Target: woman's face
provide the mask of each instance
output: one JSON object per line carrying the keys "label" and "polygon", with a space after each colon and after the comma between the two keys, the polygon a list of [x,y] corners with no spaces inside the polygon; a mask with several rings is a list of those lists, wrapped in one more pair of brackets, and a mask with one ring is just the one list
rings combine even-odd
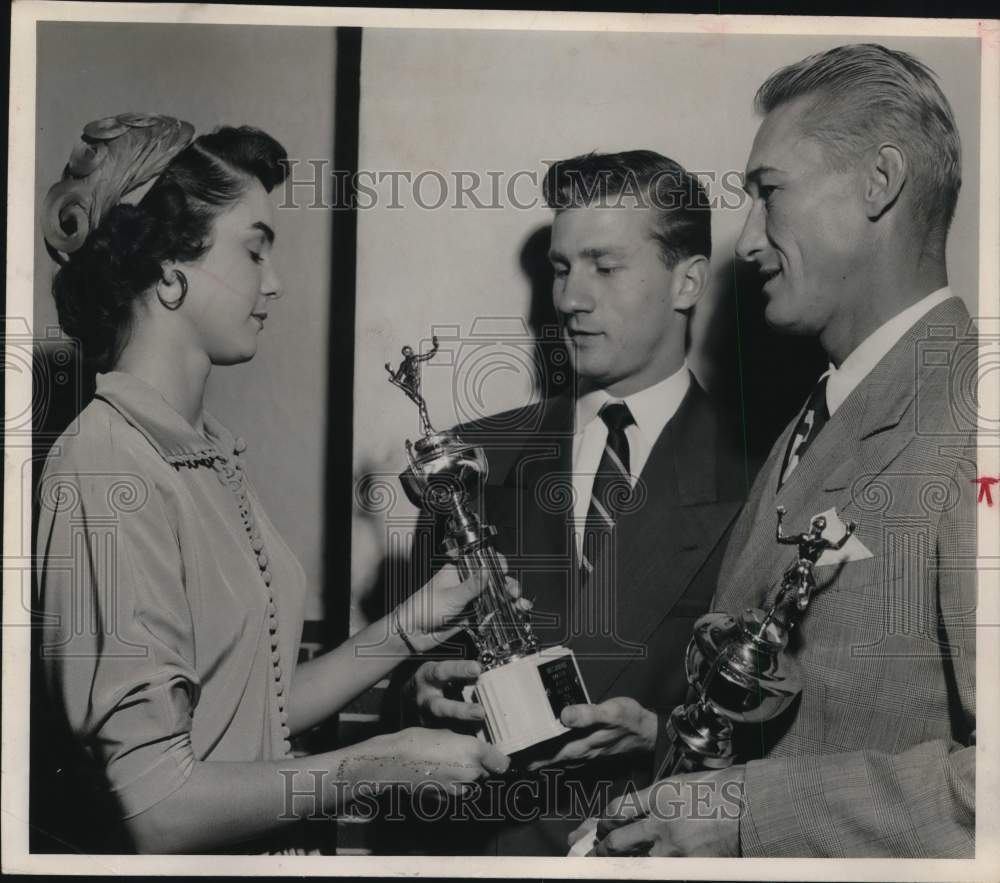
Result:
{"label": "woman's face", "polygon": [[186,275],[189,288],[184,309],[199,344],[213,364],[226,365],[249,361],[257,351],[258,339],[267,318],[270,300],[280,295],[279,283],[271,261],[274,238],[274,213],[270,198],[260,183],[255,180],[242,199],[216,218],[210,247],[197,261],[177,266]]}

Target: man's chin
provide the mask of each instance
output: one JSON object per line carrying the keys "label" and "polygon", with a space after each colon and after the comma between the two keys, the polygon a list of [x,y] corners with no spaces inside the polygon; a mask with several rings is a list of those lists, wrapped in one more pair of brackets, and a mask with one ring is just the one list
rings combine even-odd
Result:
{"label": "man's chin", "polygon": [[589,384],[600,385],[606,373],[604,366],[597,360],[577,352],[570,355],[569,364],[577,379],[582,384]]}
{"label": "man's chin", "polygon": [[768,328],[778,334],[790,336],[814,337],[819,334],[819,330],[801,317],[790,316],[782,314],[773,318],[765,311],[765,320]]}
{"label": "man's chin", "polygon": [[795,315],[793,311],[787,309],[789,303],[780,297],[769,297],[764,309],[764,317],[767,324],[770,328],[781,333],[803,333],[797,329],[802,325],[800,317]]}

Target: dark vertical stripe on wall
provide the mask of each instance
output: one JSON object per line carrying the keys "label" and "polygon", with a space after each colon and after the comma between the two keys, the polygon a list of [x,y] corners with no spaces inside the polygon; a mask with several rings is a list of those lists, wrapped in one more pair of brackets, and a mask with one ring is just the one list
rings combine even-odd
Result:
{"label": "dark vertical stripe on wall", "polygon": [[327,431],[324,578],[325,582],[325,639],[330,647],[347,638],[349,627],[351,560],[351,531],[353,500],[353,401],[355,346],[357,220],[352,183],[358,166],[362,28],[339,28],[337,32],[334,131],[334,168],[338,172],[332,233],[332,261],[330,281],[330,354],[328,368],[328,412]]}

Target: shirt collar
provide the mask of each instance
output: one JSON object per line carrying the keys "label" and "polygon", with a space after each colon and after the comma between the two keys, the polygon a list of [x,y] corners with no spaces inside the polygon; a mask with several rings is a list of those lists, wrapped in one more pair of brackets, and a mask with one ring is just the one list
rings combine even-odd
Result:
{"label": "shirt collar", "polygon": [[134,375],[123,372],[114,371],[96,375],[96,395],[118,411],[128,423],[138,430],[167,462],[176,465],[196,465],[201,461],[226,458],[233,453],[240,453],[245,446],[207,411],[203,412],[205,431],[204,437],[179,413],[171,406],[159,391]]}
{"label": "shirt collar", "polygon": [[637,426],[645,437],[656,439],[665,425],[674,414],[690,387],[690,375],[686,360],[679,370],[658,383],[623,398],[612,397],[605,389],[590,390],[576,400],[576,412],[575,433],[580,435],[597,416],[605,404],[612,401],[622,401],[628,406]]}
{"label": "shirt collar", "polygon": [[929,311],[952,296],[950,289],[945,287],[935,291],[908,307],[886,322],[859,344],[838,368],[830,364],[827,373],[828,377],[826,395],[828,412],[832,416],[851,393],[913,325]]}

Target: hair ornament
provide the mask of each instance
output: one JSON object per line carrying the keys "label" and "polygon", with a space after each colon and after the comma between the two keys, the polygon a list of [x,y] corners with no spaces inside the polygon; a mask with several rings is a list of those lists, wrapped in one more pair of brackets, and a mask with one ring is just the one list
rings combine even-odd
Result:
{"label": "hair ornament", "polygon": [[81,139],[73,149],[60,181],[48,191],[42,209],[42,230],[49,252],[58,263],[65,264],[69,255],[82,247],[90,233],[99,226],[105,214],[127,194],[156,178],[176,155],[190,144],[194,136],[192,124],[166,116],[137,113],[123,113],[91,122],[84,129]]}

